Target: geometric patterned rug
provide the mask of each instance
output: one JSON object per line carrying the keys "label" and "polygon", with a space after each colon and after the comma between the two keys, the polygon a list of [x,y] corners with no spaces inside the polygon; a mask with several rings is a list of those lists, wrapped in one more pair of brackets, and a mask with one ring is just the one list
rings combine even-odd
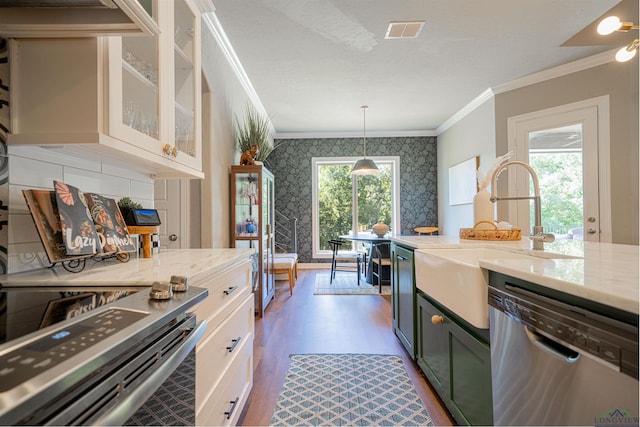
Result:
{"label": "geometric patterned rug", "polygon": [[415,390],[399,356],[391,355],[347,354],[298,354],[290,356],[291,362],[270,423],[271,426],[325,425],[342,426],[382,425],[396,426],[400,425],[423,426],[434,425]]}
{"label": "geometric patterned rug", "polygon": [[338,271],[331,284],[329,282],[330,276],[330,272],[317,273],[314,288],[314,295],[391,295],[391,286],[383,284],[381,294],[377,285],[373,286],[366,283],[362,276],[358,287],[356,274],[352,272],[342,272]]}

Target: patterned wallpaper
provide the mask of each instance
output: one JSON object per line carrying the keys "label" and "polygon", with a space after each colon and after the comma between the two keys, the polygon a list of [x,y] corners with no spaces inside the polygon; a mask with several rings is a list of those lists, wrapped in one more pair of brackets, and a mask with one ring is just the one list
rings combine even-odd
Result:
{"label": "patterned wallpaper", "polygon": [[[264,162],[267,168],[273,172],[275,177],[275,209],[290,218],[298,218],[298,252],[301,263],[328,262],[324,259],[312,259],[312,179],[311,158],[318,157],[362,156],[362,138],[336,138],[334,139],[289,139],[276,141],[277,147]],[[400,156],[400,212],[401,234],[411,234],[413,227],[438,224],[437,187],[437,148],[436,137],[391,137],[387,138],[367,138],[367,156]]]}

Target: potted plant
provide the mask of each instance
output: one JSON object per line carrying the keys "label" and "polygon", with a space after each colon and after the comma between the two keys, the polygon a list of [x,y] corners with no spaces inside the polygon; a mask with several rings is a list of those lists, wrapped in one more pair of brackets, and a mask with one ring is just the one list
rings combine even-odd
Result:
{"label": "potted plant", "polygon": [[236,115],[235,122],[234,131],[236,146],[241,153],[251,152],[252,146],[257,145],[258,149],[254,159],[261,164],[275,148],[274,141],[271,132],[270,120],[255,109],[252,105],[248,104],[246,108],[245,117],[242,124]]}
{"label": "potted plant", "polygon": [[130,211],[134,209],[142,209],[142,205],[132,200],[128,197],[122,197],[118,202],[118,206],[125,221],[126,225],[132,225],[130,217]]}

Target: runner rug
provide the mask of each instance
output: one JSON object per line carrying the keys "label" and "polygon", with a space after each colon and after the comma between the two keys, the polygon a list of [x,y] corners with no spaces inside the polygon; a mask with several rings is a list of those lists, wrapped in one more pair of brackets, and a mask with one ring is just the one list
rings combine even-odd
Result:
{"label": "runner rug", "polygon": [[392,355],[347,354],[297,354],[290,356],[291,360],[279,398],[270,423],[271,426],[323,425],[348,426],[367,426],[371,425],[396,426],[404,425],[419,426],[432,426],[433,422],[423,405],[403,365],[401,357]]}
{"label": "runner rug", "polygon": [[[330,272],[326,273],[318,273],[315,280],[314,291],[314,295],[380,295],[378,286],[373,286],[365,282],[363,277],[360,281],[360,286],[358,286],[356,272],[336,272],[336,278],[329,284]],[[391,286],[382,284],[382,295],[391,295]]]}

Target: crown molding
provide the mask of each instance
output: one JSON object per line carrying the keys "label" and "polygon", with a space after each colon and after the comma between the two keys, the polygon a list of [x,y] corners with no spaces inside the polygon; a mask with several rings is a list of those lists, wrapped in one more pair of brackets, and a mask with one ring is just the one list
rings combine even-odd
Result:
{"label": "crown molding", "polygon": [[496,95],[521,88],[588,69],[609,63],[614,61],[617,48],[594,55],[531,74],[522,78],[498,85],[492,87],[486,90],[452,116],[436,129],[436,134],[440,135],[473,111],[485,102],[491,99]]}
{"label": "crown molding", "polygon": [[[346,132],[277,132],[274,138],[283,140],[286,139],[325,139],[348,138],[362,138],[363,136],[362,132]],[[415,131],[367,131],[367,138],[398,137],[419,137],[438,136],[435,130],[417,130]]]}
{"label": "crown molding", "polygon": [[614,49],[551,68],[502,84],[491,87],[495,95],[528,86],[570,74],[582,71],[615,61],[615,54],[618,49]]}
{"label": "crown molding", "polygon": [[276,131],[262,103],[231,44],[215,13],[206,13],[202,15],[202,19],[206,26],[211,32],[214,38],[224,55],[241,85],[245,91],[249,99],[256,109],[268,119],[272,136],[275,135]]}
{"label": "crown molding", "polygon": [[487,89],[444,122],[435,130],[436,134],[439,135],[461,120],[485,102],[490,99],[494,98],[494,93],[491,88]]}

